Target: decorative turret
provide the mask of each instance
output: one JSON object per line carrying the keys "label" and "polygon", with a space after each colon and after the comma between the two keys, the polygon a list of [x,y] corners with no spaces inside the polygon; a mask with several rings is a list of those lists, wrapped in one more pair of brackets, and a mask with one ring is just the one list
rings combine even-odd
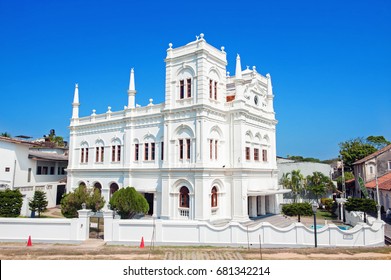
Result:
{"label": "decorative turret", "polygon": [[237,80],[242,80],[242,74],[241,63],[239,54],[237,54],[236,63],[235,78]]}
{"label": "decorative turret", "polygon": [[78,119],[79,117],[79,107],[80,105],[79,100],[79,96],[78,85],[77,83],[75,84],[74,97],[72,105],[73,110],[72,111],[72,119]]}
{"label": "decorative turret", "polygon": [[272,87],[271,75],[268,73],[267,75],[266,73],[267,81],[267,98],[269,109],[269,110],[274,111],[274,107],[273,102],[274,97]]}
{"label": "decorative turret", "polygon": [[136,93],[135,86],[134,72],[134,68],[132,68],[130,74],[130,79],[128,93],[128,104],[127,108],[135,108],[135,97]]}

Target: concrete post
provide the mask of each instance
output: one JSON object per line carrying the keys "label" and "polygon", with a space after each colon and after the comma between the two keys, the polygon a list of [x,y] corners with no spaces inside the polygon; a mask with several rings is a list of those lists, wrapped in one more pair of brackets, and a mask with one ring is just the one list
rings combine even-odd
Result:
{"label": "concrete post", "polygon": [[82,210],[78,210],[78,224],[77,228],[78,228],[77,240],[79,240],[83,241],[88,239],[89,237],[90,220],[90,216],[91,210],[89,209],[80,209]]}
{"label": "concrete post", "polygon": [[113,216],[114,212],[111,210],[105,210],[103,211],[104,225],[104,241],[106,242],[113,241]]}

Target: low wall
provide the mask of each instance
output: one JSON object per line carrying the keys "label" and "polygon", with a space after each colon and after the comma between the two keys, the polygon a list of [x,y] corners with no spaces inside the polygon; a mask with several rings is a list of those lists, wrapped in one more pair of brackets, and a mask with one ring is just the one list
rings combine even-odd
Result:
{"label": "low wall", "polygon": [[[215,227],[206,222],[198,221],[149,220],[117,220],[107,215],[105,218],[105,230],[104,235],[105,241],[109,244],[128,244],[139,245],[142,237],[147,245],[153,240],[155,245],[210,245],[214,246],[255,247],[259,247],[260,239],[263,247],[275,248],[280,247],[314,247],[314,231],[300,223],[296,223],[284,228],[278,228],[266,222],[258,224],[254,227],[247,228],[238,223],[234,222],[222,227]],[[333,224],[329,224],[317,230],[317,238],[318,246],[327,247],[384,246],[384,223],[381,221],[375,221],[372,226],[364,224],[360,224],[349,230],[342,230]]]}
{"label": "low wall", "polygon": [[[345,211],[345,219],[347,224],[354,226],[358,225],[356,224],[364,223],[364,212],[352,211],[351,212]],[[377,219],[369,215],[366,215],[367,224],[372,225]]]}
{"label": "low wall", "polygon": [[33,242],[70,243],[78,243],[87,239],[89,235],[89,210],[79,210],[79,218],[69,219],[63,218],[59,219],[55,218],[0,218],[0,241],[5,242],[18,242],[22,241],[26,242],[31,235]]}

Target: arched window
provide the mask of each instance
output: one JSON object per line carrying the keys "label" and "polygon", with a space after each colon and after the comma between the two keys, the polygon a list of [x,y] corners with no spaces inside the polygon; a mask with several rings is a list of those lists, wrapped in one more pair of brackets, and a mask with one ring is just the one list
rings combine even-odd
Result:
{"label": "arched window", "polygon": [[110,197],[111,197],[113,193],[117,191],[119,188],[117,184],[116,183],[112,183],[110,186]]}
{"label": "arched window", "polygon": [[217,198],[217,188],[215,186],[212,188],[211,195],[211,207],[217,207],[218,203]]}
{"label": "arched window", "polygon": [[98,182],[97,181],[94,185],[94,192],[96,188],[97,189],[99,190],[99,193],[101,193],[102,187],[102,185]]}
{"label": "arched window", "polygon": [[187,187],[183,186],[180,190],[179,203],[179,207],[188,208],[189,208],[189,191]]}

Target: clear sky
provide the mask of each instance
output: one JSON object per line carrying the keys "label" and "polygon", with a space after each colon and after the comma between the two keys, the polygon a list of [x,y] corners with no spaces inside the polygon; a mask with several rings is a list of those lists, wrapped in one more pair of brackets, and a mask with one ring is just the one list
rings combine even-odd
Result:
{"label": "clear sky", "polygon": [[23,134],[38,138],[53,128],[57,134],[69,139],[68,126],[72,111],[74,84],[79,82],[80,102],[80,116],[90,115],[93,108],[99,113],[106,112],[109,105],[113,111],[122,110],[127,103],[127,91],[130,67],[135,67],[137,103],[143,106],[153,97],[155,105],[164,101],[165,55],[170,41],[175,48],[194,40],[196,35],[204,32],[206,41],[218,48],[224,45],[228,60],[227,70],[234,74],[236,53],[240,54],[243,68],[255,65],[262,76],[271,73],[275,97],[274,102],[277,120],[277,155],[297,155],[326,159],[338,156],[338,143],[352,138],[382,135],[391,140],[390,112],[391,98],[391,0],[353,1],[330,0],[326,1],[251,0],[243,1],[167,1],[95,0],[91,1],[13,0],[0,0],[0,132],[7,132],[14,136]]}

